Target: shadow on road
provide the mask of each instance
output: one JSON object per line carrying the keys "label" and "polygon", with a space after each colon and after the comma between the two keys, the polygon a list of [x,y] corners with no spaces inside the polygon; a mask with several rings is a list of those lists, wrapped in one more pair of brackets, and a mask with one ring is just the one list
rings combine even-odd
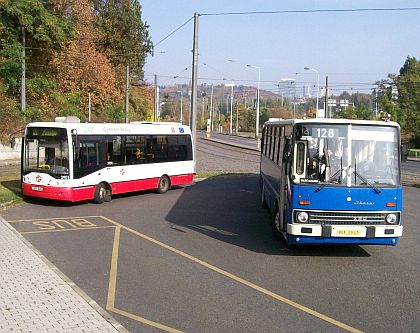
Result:
{"label": "shadow on road", "polygon": [[287,248],[284,242],[274,238],[270,224],[270,212],[260,207],[259,195],[258,174],[238,174],[236,175],[224,175],[208,178],[186,189],[166,217],[174,230],[183,231],[178,227],[187,228],[199,232],[209,237],[241,247],[254,252],[272,255],[297,256],[359,257],[371,256],[362,247],[353,245],[349,246],[344,245],[336,246],[332,245],[324,246],[304,246]]}

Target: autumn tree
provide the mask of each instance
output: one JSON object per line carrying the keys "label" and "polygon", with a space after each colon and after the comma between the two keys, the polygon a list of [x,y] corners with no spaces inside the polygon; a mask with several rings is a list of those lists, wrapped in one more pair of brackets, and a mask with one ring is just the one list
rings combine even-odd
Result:
{"label": "autumn tree", "polygon": [[[91,3],[87,0],[67,0],[57,4],[62,12],[67,13],[73,23],[74,29],[74,38],[68,42],[63,47],[63,51],[56,56],[52,63],[56,70],[56,78],[62,93],[66,94],[69,98],[78,94],[83,97],[79,99],[79,108],[84,111],[76,115],[86,117],[87,111],[88,93],[91,92],[92,104],[98,107],[98,111],[110,105],[117,105],[122,98],[121,90],[118,87],[114,69],[110,61],[105,54],[99,51],[95,42],[101,38],[101,34],[95,23],[96,17]],[[95,118],[101,120],[106,120],[106,116],[103,112],[97,111]],[[57,109],[59,113],[68,111]]]}

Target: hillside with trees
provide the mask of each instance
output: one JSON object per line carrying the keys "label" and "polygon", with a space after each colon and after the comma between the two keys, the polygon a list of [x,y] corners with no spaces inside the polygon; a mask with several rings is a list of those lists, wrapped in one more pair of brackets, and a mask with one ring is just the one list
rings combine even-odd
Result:
{"label": "hillside with trees", "polygon": [[[152,52],[152,43],[149,36],[147,24],[141,20],[141,7],[138,0],[53,0],[49,1],[33,0],[6,1],[0,0],[0,132],[3,139],[14,130],[18,131],[27,122],[41,120],[53,120],[55,116],[74,115],[87,121],[88,97],[90,93],[91,101],[92,119],[96,121],[124,121],[124,94],[127,66],[129,67],[130,81],[137,82],[143,78],[143,67],[146,56]],[[131,91],[130,108],[130,118],[134,120],[151,118],[152,103],[152,90],[148,87],[134,86]],[[26,92],[26,107],[22,109],[20,97],[23,68],[25,68]]]}
{"label": "hillside with trees", "polygon": [[[10,135],[20,136],[25,123],[36,121],[49,121],[58,116],[75,115],[83,121],[88,121],[89,95],[92,121],[121,122],[125,120],[125,97],[126,75],[128,68],[130,87],[128,120],[153,120],[154,104],[154,88],[143,83],[143,68],[147,55],[152,54],[153,48],[147,23],[142,20],[140,0],[0,0],[0,140],[6,141]],[[333,117],[360,119],[390,118],[400,123],[404,140],[411,140],[413,146],[420,147],[420,61],[413,57],[407,57],[398,74],[389,74],[387,78],[376,83],[377,89],[373,93],[345,92],[328,98],[348,100],[350,105],[329,110]],[[269,91],[260,90],[260,125],[269,118],[311,117],[315,115],[316,98],[284,97]],[[190,104],[188,93],[192,88],[186,84],[160,87],[160,120],[180,121],[181,105],[183,101],[183,123],[188,124]],[[238,131],[255,132],[256,102],[255,87],[235,86],[232,117],[234,130],[238,118]],[[230,89],[222,84],[214,86],[212,103],[214,129],[220,128],[226,133],[230,126]],[[210,114],[210,85],[202,83],[198,90],[197,120],[199,128],[205,128]],[[26,99],[21,103],[21,81],[25,81]]]}

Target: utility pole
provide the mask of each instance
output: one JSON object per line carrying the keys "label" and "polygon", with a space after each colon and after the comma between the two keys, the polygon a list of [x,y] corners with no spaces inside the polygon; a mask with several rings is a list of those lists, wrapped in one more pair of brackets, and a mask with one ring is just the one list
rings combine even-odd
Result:
{"label": "utility pole", "polygon": [[190,121],[192,137],[193,137],[193,144],[194,142],[193,148],[194,160],[196,156],[197,129],[196,128],[197,102],[197,80],[198,58],[198,34],[199,14],[194,12],[194,29],[193,48],[193,52],[192,75],[192,93]]}
{"label": "utility pole", "polygon": [[127,123],[129,122],[128,118],[129,104],[129,63],[127,63],[126,68],[126,86],[125,103],[125,123]]}
{"label": "utility pole", "polygon": [[205,98],[206,97],[202,96],[202,120],[203,124],[205,120]]}
{"label": "utility pole", "polygon": [[[154,122],[157,122],[158,118],[159,102],[159,91],[157,75],[155,73],[154,78]],[[182,110],[181,112],[181,117],[182,115]]]}
{"label": "utility pole", "polygon": [[183,94],[182,90],[180,91],[179,91],[181,96],[180,105],[180,122],[182,126],[183,120]]}
{"label": "utility pole", "polygon": [[238,99],[236,102],[236,135],[238,135],[239,125],[238,120],[239,122],[239,115],[238,117],[239,112],[238,107]]}
{"label": "utility pole", "polygon": [[328,76],[326,76],[326,81],[325,92],[324,107],[325,117],[328,117]]}
{"label": "utility pole", "polygon": [[91,122],[91,93],[89,89],[88,94],[88,122]]}
{"label": "utility pole", "polygon": [[26,59],[26,55],[25,51],[26,47],[25,32],[25,28],[23,27],[21,28],[22,32],[22,56],[21,85],[21,111],[24,116],[24,120],[26,124],[25,110],[26,108],[26,62],[25,64]]}
{"label": "utility pole", "polygon": [[211,90],[210,107],[210,125],[211,123],[210,127],[210,131],[213,131],[213,87],[214,89],[213,82],[211,86]]}

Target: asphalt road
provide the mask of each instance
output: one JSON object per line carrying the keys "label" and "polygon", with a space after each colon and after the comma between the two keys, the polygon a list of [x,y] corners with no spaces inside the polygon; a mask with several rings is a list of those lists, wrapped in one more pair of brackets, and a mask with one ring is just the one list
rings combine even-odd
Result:
{"label": "asphalt road", "polygon": [[420,326],[419,313],[420,298],[418,257],[420,228],[416,221],[420,213],[420,189],[404,187],[404,234],[398,247],[351,246],[302,247],[290,250],[272,236],[268,212],[259,207],[258,175],[251,172],[258,167],[258,157],[251,151],[230,148],[226,150],[220,144],[199,140],[197,168],[207,171],[224,166],[223,171],[250,173],[212,177],[188,187],[179,187],[161,196],[152,192],[115,197],[111,202],[100,205],[91,203],[69,204],[38,200],[31,200],[18,207],[9,209],[1,214],[57,267],[128,329],[133,332],[174,332],[178,330],[188,332],[334,332],[347,331],[386,332],[416,332]]}

